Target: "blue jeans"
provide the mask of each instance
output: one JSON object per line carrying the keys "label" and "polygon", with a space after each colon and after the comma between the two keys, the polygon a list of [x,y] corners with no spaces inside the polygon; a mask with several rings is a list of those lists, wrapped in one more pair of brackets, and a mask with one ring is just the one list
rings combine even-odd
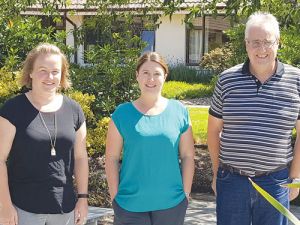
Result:
{"label": "blue jeans", "polygon": [[[217,175],[217,224],[222,225],[287,225],[289,220],[275,208],[259,193],[256,190],[248,179],[248,177],[235,173],[231,173],[230,171],[219,167]],[[252,180],[258,185],[266,191],[287,208],[289,209],[289,188],[280,187],[281,184],[291,183],[290,182],[288,169],[284,169],[265,176],[257,177],[253,177]]]}

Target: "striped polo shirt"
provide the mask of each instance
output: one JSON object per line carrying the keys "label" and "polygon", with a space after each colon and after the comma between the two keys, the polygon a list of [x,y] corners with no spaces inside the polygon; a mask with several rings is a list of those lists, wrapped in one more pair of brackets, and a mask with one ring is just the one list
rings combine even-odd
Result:
{"label": "striped polo shirt", "polygon": [[220,152],[219,157],[220,161],[226,164],[249,173],[250,176],[254,176],[255,172],[262,172],[271,171],[281,166],[288,164],[293,158],[293,151],[291,143],[292,132],[297,119],[300,119],[299,113],[300,107],[300,69],[282,63],[277,60],[277,68],[274,74],[266,81],[262,84],[258,79],[249,72],[249,59],[246,63],[240,64],[225,71],[221,74],[216,85],[210,107],[209,114],[215,117],[222,119],[224,123],[221,136]]}

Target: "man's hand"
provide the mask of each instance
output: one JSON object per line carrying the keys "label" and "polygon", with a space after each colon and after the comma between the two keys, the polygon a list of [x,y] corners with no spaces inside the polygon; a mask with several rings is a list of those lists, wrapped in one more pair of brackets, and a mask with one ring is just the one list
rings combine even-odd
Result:
{"label": "man's hand", "polygon": [[299,194],[299,188],[290,188],[290,201],[294,200]]}
{"label": "man's hand", "polygon": [[213,178],[212,185],[211,186],[213,190],[215,195],[217,196],[216,184],[216,180],[217,178],[215,175]]}

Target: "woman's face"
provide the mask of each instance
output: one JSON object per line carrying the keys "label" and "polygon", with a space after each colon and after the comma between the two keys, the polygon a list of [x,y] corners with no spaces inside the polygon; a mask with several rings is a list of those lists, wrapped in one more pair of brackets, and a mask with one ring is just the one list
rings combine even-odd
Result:
{"label": "woman's face", "polygon": [[163,84],[167,76],[164,72],[164,71],[163,67],[159,64],[155,62],[151,61],[147,61],[140,67],[139,71],[136,71],[136,77],[142,94],[153,95],[161,94],[161,89],[162,91]]}
{"label": "woman's face", "polygon": [[36,59],[34,64],[32,73],[30,74],[30,78],[32,78],[32,90],[42,93],[55,93],[57,89],[59,86],[61,80],[62,62],[61,56],[57,54],[40,54]]}

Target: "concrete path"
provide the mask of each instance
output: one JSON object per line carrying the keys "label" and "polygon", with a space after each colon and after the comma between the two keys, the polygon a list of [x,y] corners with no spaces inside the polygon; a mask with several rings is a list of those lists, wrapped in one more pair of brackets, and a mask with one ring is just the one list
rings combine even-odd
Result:
{"label": "concrete path", "polygon": [[[192,195],[191,195],[193,199],[194,200],[190,201],[186,216],[184,225],[216,225],[216,210],[215,197],[213,194],[203,193],[192,193]],[[299,220],[300,218],[300,207],[298,206],[291,205],[291,211]],[[290,223],[290,225],[294,224]]]}

